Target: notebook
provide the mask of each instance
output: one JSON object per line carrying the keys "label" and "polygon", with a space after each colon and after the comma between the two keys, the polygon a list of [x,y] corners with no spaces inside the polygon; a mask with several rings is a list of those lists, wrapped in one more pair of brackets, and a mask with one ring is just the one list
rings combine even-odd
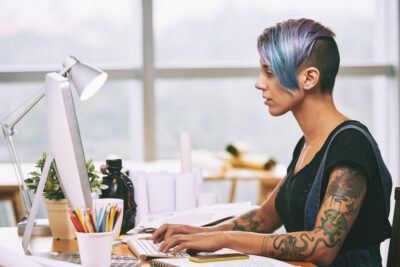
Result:
{"label": "notebook", "polygon": [[293,265],[275,259],[253,255],[250,255],[249,259],[234,260],[228,261],[221,261],[202,263],[198,263],[190,261],[186,258],[171,259],[155,259],[150,262],[150,266],[157,267],[250,267],[248,266],[255,267],[293,267]]}

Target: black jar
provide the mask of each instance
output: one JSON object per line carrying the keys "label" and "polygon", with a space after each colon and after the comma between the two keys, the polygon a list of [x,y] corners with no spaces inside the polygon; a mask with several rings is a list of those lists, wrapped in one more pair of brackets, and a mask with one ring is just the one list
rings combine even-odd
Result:
{"label": "black jar", "polygon": [[120,234],[124,234],[135,226],[136,207],[137,207],[134,198],[134,186],[130,178],[125,174],[121,172],[122,168],[122,159],[106,159],[106,165],[101,166],[101,170],[103,174],[107,174],[103,178],[103,184],[107,185],[108,189],[102,191],[100,198],[116,198],[124,200],[124,208],[122,225]]}

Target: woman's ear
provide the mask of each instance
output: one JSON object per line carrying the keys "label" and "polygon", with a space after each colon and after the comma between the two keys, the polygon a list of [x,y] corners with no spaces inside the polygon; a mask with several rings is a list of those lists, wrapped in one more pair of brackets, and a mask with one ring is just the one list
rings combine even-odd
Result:
{"label": "woman's ear", "polygon": [[308,90],[313,89],[315,86],[319,84],[320,77],[320,73],[318,69],[314,67],[309,67],[302,70],[301,70],[298,76],[299,85],[301,89]]}

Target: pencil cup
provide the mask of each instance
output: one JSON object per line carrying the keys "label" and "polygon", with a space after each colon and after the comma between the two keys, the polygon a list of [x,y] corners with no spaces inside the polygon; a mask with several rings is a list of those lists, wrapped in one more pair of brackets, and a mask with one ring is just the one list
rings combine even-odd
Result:
{"label": "pencil cup", "polygon": [[112,231],[114,240],[118,239],[121,229],[123,218],[123,214],[124,204],[122,199],[110,198],[106,198],[102,199],[94,199],[94,203],[93,207],[98,211],[103,208],[103,209],[108,206],[110,206],[117,205],[118,209],[120,209],[122,213],[118,216],[117,221],[116,221]]}
{"label": "pencil cup", "polygon": [[80,256],[82,266],[93,267],[109,267],[111,264],[111,256],[113,237],[113,232],[91,233],[86,233],[76,232]]}

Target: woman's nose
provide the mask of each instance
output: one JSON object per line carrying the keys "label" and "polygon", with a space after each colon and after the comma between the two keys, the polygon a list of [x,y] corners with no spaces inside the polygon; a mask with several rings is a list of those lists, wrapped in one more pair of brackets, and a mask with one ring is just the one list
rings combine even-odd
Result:
{"label": "woman's nose", "polygon": [[266,89],[266,85],[261,76],[261,74],[260,74],[255,84],[255,88],[259,89],[260,90],[264,90]]}

